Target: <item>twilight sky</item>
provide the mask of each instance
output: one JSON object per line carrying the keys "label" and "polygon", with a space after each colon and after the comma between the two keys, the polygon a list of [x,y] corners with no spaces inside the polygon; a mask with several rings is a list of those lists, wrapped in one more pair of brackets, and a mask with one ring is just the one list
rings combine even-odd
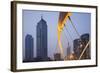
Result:
{"label": "twilight sky", "polygon": [[[59,12],[49,11],[39,11],[27,10],[23,10],[23,14],[22,12],[23,16],[22,15],[23,19],[23,29],[22,27],[23,33],[23,56],[24,58],[25,51],[24,53],[25,49],[25,36],[28,34],[32,35],[32,36],[34,39],[34,55],[36,58],[36,29],[37,23],[41,20],[41,16],[43,16],[43,19],[47,22],[48,30],[48,55],[49,57],[53,58],[54,53],[59,52],[59,47],[55,47],[58,46],[57,43],[57,27],[59,15]],[[80,35],[84,34],[85,33],[89,33],[90,35],[91,28],[90,30],[91,26],[91,14],[89,13],[81,13],[73,12],[71,16],[72,21],[74,24],[76,28]],[[68,41],[69,43],[69,44],[71,47],[71,53],[73,50],[73,40],[77,38],[79,38],[72,26],[71,22],[69,20],[66,22],[66,26],[63,31],[61,37],[61,41],[64,49],[64,53],[65,55],[67,54],[67,50],[66,50],[68,46]],[[70,32],[71,38],[69,35]],[[67,31],[66,29],[67,26]]]}

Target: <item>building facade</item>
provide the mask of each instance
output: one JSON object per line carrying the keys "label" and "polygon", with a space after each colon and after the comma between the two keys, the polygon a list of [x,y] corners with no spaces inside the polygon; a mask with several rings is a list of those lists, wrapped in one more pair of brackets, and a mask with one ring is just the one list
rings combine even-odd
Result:
{"label": "building facade", "polygon": [[39,58],[45,60],[48,56],[47,43],[47,24],[45,20],[41,17],[41,19],[37,24],[36,35],[36,39],[37,53],[37,58]]}
{"label": "building facade", "polygon": [[34,57],[34,52],[33,54],[34,50],[34,41],[33,43],[34,40],[32,36],[28,34],[27,36],[26,34],[25,41],[25,61],[31,61]]}
{"label": "building facade", "polygon": [[80,39],[76,39],[73,41],[73,45],[74,49],[73,49],[75,54],[77,57],[78,59],[80,55]]}
{"label": "building facade", "polygon": [[[89,39],[89,34],[87,33],[82,35],[81,35],[82,47],[83,48],[82,51],[84,49],[89,41],[90,37]],[[82,57],[82,59],[90,59],[91,58],[91,54],[90,49],[91,51],[90,46],[90,44],[89,44],[86,49]]]}
{"label": "building facade", "polygon": [[89,42],[89,44],[86,48],[86,46],[89,41],[90,37],[89,39],[89,34],[88,33],[81,35],[82,36],[78,39],[76,39],[73,41],[74,51],[74,52],[77,57],[78,58],[79,58],[85,47],[86,49],[81,57],[81,59],[90,59],[91,57],[90,44]]}

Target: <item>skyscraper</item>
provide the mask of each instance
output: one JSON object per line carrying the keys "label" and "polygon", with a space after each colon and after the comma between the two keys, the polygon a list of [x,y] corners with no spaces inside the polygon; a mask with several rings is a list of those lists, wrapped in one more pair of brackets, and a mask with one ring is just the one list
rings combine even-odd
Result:
{"label": "skyscraper", "polygon": [[[89,41],[89,34],[87,33],[82,35],[81,34],[81,38],[83,47],[82,51],[84,49]],[[90,46],[89,44],[85,51],[82,57],[82,59],[90,59],[91,58],[90,53],[91,55],[90,50]]]}
{"label": "skyscraper", "polygon": [[33,44],[34,45],[33,41],[34,41],[32,36],[28,34],[27,36],[26,34],[25,41],[25,61],[28,62],[26,61],[31,61],[33,58],[33,53],[34,55],[33,51],[34,53],[33,49],[34,50],[33,46],[34,48]]}
{"label": "skyscraper", "polygon": [[73,41],[73,45],[74,49],[73,48],[75,55],[76,53],[77,58],[79,58],[80,54],[80,41],[81,43],[80,39],[76,39]]}
{"label": "skyscraper", "polygon": [[87,47],[86,46],[88,42],[89,42],[89,34],[88,33],[81,35],[82,36],[78,39],[75,39],[73,43],[74,49],[74,53],[76,54],[77,58],[79,58],[83,51],[85,47],[86,47],[86,49],[81,57],[81,59],[90,59],[91,57],[90,45],[89,43],[88,47]]}
{"label": "skyscraper", "polygon": [[47,50],[48,52],[47,47],[47,24],[45,20],[41,17],[41,19],[37,24],[37,29],[36,30],[37,34],[36,32],[36,37],[37,41],[36,39],[37,51],[37,58],[46,59],[48,57],[48,53]]}

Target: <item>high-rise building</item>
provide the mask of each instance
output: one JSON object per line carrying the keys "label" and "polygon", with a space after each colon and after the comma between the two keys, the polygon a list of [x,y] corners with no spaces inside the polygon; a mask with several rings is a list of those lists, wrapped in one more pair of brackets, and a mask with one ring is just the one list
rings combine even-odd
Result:
{"label": "high-rise building", "polygon": [[78,59],[80,55],[80,39],[76,39],[73,41],[73,45],[74,49],[73,49],[75,54],[77,57]]}
{"label": "high-rise building", "polygon": [[[82,35],[81,35],[82,47],[83,48],[82,51],[84,49],[89,41],[90,37],[89,39],[89,34],[87,33]],[[91,55],[90,50],[90,44],[89,44],[84,53],[82,57],[82,59],[90,59],[91,58],[90,53]]]}
{"label": "high-rise building", "polygon": [[34,54],[33,56],[34,53],[33,54],[34,51],[34,46],[32,45],[34,45],[33,41],[34,41],[32,36],[28,34],[27,36],[26,34],[25,41],[25,61],[30,61],[34,58]]}
{"label": "high-rise building", "polygon": [[37,58],[40,58],[44,60],[47,59],[48,55],[47,44],[47,24],[45,20],[41,17],[41,20],[37,23],[36,36],[37,41],[36,39],[37,51]]}
{"label": "high-rise building", "polygon": [[90,43],[87,47],[86,46],[88,42],[89,42],[89,34],[87,33],[82,35],[81,36],[79,39],[75,39],[73,43],[74,48],[74,52],[77,57],[78,58],[79,58],[85,47],[87,48],[86,49],[80,59],[90,59],[91,58],[90,47]]}

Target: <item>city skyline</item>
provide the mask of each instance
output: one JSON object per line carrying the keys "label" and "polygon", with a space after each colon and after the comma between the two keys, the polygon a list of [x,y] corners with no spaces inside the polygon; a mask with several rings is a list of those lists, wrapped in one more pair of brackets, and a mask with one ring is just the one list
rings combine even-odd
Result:
{"label": "city skyline", "polygon": [[[39,49],[38,48],[36,52],[37,54],[36,58],[33,53],[34,53],[33,50],[34,52],[34,47],[33,49],[34,43],[33,45],[34,42],[33,37],[31,35],[27,34],[25,40],[25,59],[23,59],[23,62],[33,62],[48,61],[61,61],[64,59],[62,58],[60,53],[55,53],[53,54],[54,58],[55,59],[50,59],[52,58],[48,57],[48,51],[45,50],[49,50],[47,49],[49,48],[41,47]],[[73,49],[74,53],[70,53],[70,47],[68,42],[67,52],[67,55],[65,56],[65,60],[78,60],[78,57],[79,59],[81,52],[82,54],[82,51],[86,45],[89,41],[90,37],[89,39],[89,35],[87,32],[86,34],[82,34],[80,38],[76,39],[74,39],[73,43],[74,49],[73,47],[74,51]],[[86,50],[81,58],[82,59],[91,59],[91,50],[90,52],[91,49],[89,44]],[[37,28],[37,30],[41,28],[41,23]],[[41,46],[43,46],[43,43],[45,47],[44,41],[42,42],[41,40]],[[43,34],[45,38],[44,32],[39,31],[39,33],[44,33]],[[71,54],[73,57],[74,58],[70,58]],[[42,41],[42,36],[40,37],[41,39]],[[38,34],[40,35],[42,34]],[[38,39],[38,35],[37,38]],[[38,41],[40,40],[36,40]],[[38,46],[38,43],[37,44]]]}
{"label": "city skyline", "polygon": [[[48,56],[52,58],[53,58],[54,53],[58,52],[56,51],[60,49],[56,49],[57,39],[57,27],[59,12],[53,12],[39,11],[23,10],[23,25],[24,23],[23,27],[24,25],[23,29],[23,48],[25,48],[24,46],[25,46],[24,44],[25,40],[24,40],[27,33],[32,35],[34,38],[34,52],[35,50],[34,55],[36,58],[36,27],[37,23],[41,20],[41,15],[42,15],[44,20],[47,22],[48,28],[48,52],[49,50]],[[90,35],[90,24],[91,20],[90,22],[91,15],[88,13],[73,13],[71,17],[72,21],[74,19],[76,19],[72,22],[75,23],[77,28],[78,28],[78,30],[81,35],[85,33],[89,33]],[[62,36],[61,40],[65,42],[63,42],[62,43],[64,47],[65,48],[66,48],[69,46],[66,46],[66,45],[69,41],[71,48],[71,53],[73,49],[72,45],[73,46],[72,40],[71,42],[69,35],[68,37],[67,35],[68,39],[68,40],[65,41],[66,38],[64,32],[66,32],[65,30],[62,34]],[[72,35],[73,40],[77,38],[79,38],[74,31],[74,30],[71,29],[72,27],[70,22],[69,20],[66,24],[68,25],[68,29],[70,28],[71,32],[74,32],[74,36],[73,33],[69,33]],[[85,21],[87,21],[87,23],[83,25],[84,20]],[[87,27],[85,26],[86,24],[87,26]],[[25,55],[25,53],[22,54]],[[65,52],[66,55],[66,50]],[[80,19],[81,17],[81,21]],[[81,28],[80,26],[81,24]],[[66,34],[68,34],[67,32]],[[65,44],[63,43],[67,43]],[[65,49],[63,49],[65,50],[67,49]],[[24,49],[23,51],[25,51]],[[79,31],[80,30],[82,31]]]}

